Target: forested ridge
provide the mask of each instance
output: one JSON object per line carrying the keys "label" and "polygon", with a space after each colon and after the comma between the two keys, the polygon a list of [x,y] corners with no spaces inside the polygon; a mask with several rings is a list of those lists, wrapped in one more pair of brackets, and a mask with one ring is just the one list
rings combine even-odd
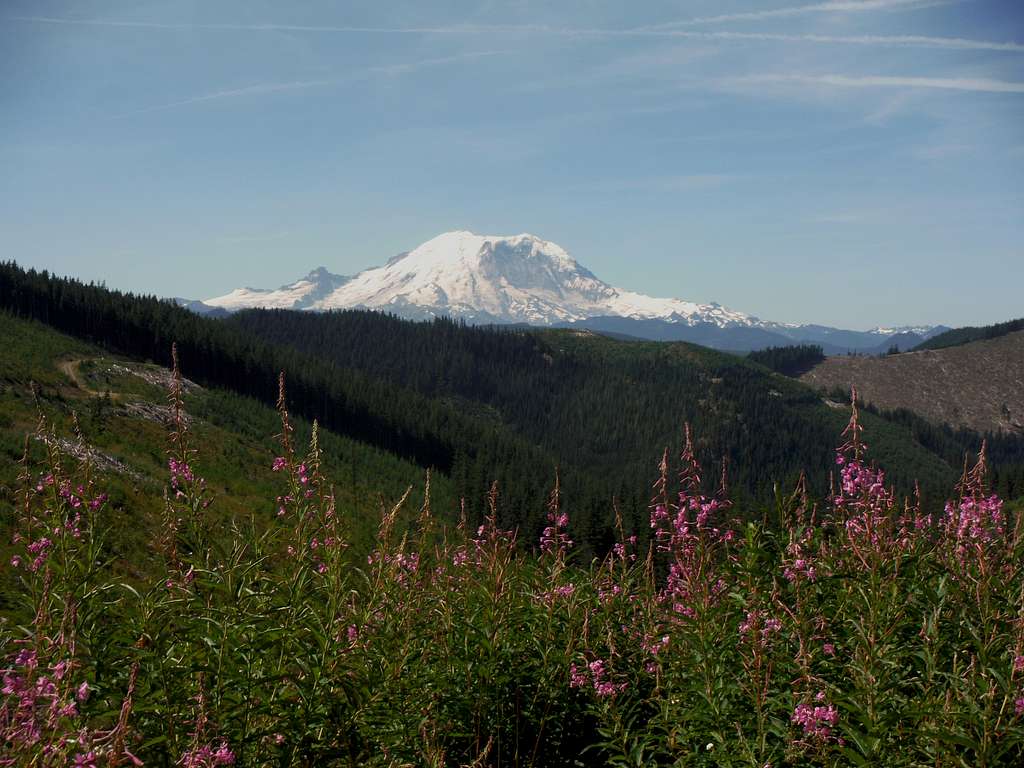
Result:
{"label": "forested ridge", "polygon": [[[561,462],[600,470],[603,475],[634,477],[646,473],[652,451],[676,441],[682,421],[693,424],[699,454],[707,464],[720,466],[723,456],[729,463],[729,476],[740,492],[764,499],[774,483],[794,480],[802,462],[814,479],[825,482],[830,468],[827,434],[842,416],[807,388],[729,354],[686,343],[618,342],[589,332],[514,328],[480,328],[441,318],[430,323],[412,323],[379,313],[355,311],[308,313],[279,310],[249,310],[234,315],[226,322],[273,343],[291,346],[435,397],[441,397],[506,423],[556,455]],[[917,477],[928,490],[946,472],[958,470],[965,454],[979,450],[982,436],[968,431],[937,427],[909,412],[891,413],[867,409],[880,419],[876,448],[887,457],[905,491]],[[1024,442],[1011,436],[988,436],[989,450],[1007,491],[1019,486],[1024,462]],[[812,346],[797,352],[803,360],[817,351]]]}
{"label": "forested ridge", "polygon": [[958,328],[949,330],[928,339],[915,347],[913,351],[940,349],[969,343],[982,340],[998,338],[1013,332],[1024,330],[1024,318],[1021,318],[987,326]]}
{"label": "forested ridge", "polygon": [[[292,410],[331,429],[448,475],[472,517],[482,514],[487,490],[495,480],[500,490],[502,522],[531,532],[542,525],[543,503],[558,468],[564,496],[574,515],[577,536],[585,546],[602,551],[612,540],[613,500],[631,529],[643,529],[655,460],[667,446],[677,452],[684,421],[693,424],[697,455],[708,469],[707,485],[716,481],[725,460],[734,497],[753,513],[757,502],[771,499],[775,485],[788,490],[803,468],[814,483],[826,487],[832,467],[832,443],[847,414],[825,405],[813,390],[740,359],[687,343],[620,342],[586,332],[477,328],[446,320],[417,324],[378,313],[352,311],[322,314],[279,311],[248,311],[224,321],[204,318],[155,297],[136,296],[7,264],[0,266],[0,306],[15,315],[37,319],[67,333],[119,353],[168,365],[171,342],[178,342],[186,375],[202,384],[227,389],[271,404],[277,397],[277,372],[285,371]],[[957,474],[962,455],[980,445],[981,437],[972,433],[942,435],[923,445],[906,421],[873,417],[874,454],[890,468],[890,477],[903,493],[919,478],[928,502],[939,504],[942,491]],[[995,470],[1022,461],[1019,441],[993,453]]]}
{"label": "forested ridge", "polygon": [[810,344],[802,345],[775,346],[749,353],[748,359],[763,365],[787,376],[797,377],[825,359],[822,345]]}

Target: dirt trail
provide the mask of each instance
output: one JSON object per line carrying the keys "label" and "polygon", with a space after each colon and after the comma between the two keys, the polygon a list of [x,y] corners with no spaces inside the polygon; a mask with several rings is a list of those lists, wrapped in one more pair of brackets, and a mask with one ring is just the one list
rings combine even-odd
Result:
{"label": "dirt trail", "polygon": [[84,381],[79,374],[79,366],[85,360],[82,358],[74,358],[69,360],[59,361],[58,366],[60,371],[70,378],[75,387],[88,395],[98,397],[103,397],[109,394],[111,401],[117,401],[123,399],[120,393],[108,392],[100,392],[89,387]]}

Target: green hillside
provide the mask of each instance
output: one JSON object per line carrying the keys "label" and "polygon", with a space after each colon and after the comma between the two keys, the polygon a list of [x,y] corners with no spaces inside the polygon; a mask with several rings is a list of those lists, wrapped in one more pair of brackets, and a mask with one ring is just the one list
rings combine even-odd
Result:
{"label": "green hillside", "polygon": [[[544,525],[544,503],[558,470],[582,556],[606,551],[614,539],[614,508],[618,507],[627,529],[645,539],[654,466],[665,447],[678,452],[684,422],[691,424],[707,487],[716,486],[725,460],[732,494],[745,514],[756,518],[778,489],[791,488],[803,470],[816,488],[827,488],[834,465],[834,440],[850,415],[847,406],[826,402],[810,388],[741,358],[686,343],[626,342],[582,331],[474,328],[447,321],[414,323],[375,313],[246,312],[225,321],[200,317],[163,300],[126,294],[5,264],[0,265],[0,305],[18,316],[38,319],[68,334],[134,360],[168,365],[171,343],[178,343],[186,375],[205,387],[271,405],[276,399],[278,371],[287,371],[291,410],[404,466],[430,467],[448,482],[450,503],[436,508],[453,517],[462,498],[471,524],[483,518],[488,490],[496,481],[500,492],[499,523],[520,529],[523,540],[534,541]],[[945,498],[965,455],[978,450],[982,437],[974,433],[938,434],[908,420],[865,414],[873,451],[902,495],[919,479],[926,505],[937,509]],[[996,470],[1024,465],[1024,440],[994,442],[990,457]],[[392,487],[377,480],[372,469],[358,477],[364,488]],[[209,408],[209,423],[217,424],[215,413],[232,413],[233,407]],[[269,420],[264,432],[253,426],[252,434],[273,434]]]}
{"label": "green hillside", "polygon": [[[27,445],[33,459],[41,459],[46,449],[37,432],[40,414],[58,441],[63,459],[71,465],[87,452],[110,499],[103,524],[109,532],[105,553],[122,573],[132,578],[148,571],[154,543],[160,536],[164,490],[167,484],[167,369],[113,355],[35,322],[0,314],[0,442],[0,553],[7,562],[15,518],[15,496],[21,460]],[[274,515],[279,484],[271,469],[281,422],[272,407],[223,390],[189,387],[184,395],[190,431],[199,450],[198,467],[216,501],[211,507],[215,529],[226,535],[233,526],[263,528]],[[373,537],[383,504],[390,504],[412,485],[409,508],[421,505],[425,470],[384,451],[323,430],[319,437],[324,453],[324,473],[335,485],[340,510],[350,518],[356,545]],[[457,505],[449,480],[436,474],[431,483],[433,501],[439,508],[452,509]],[[310,423],[295,419],[295,437],[301,443],[309,440]],[[0,612],[4,610],[13,585],[5,574]],[[82,452],[72,417],[76,414],[86,450]]]}
{"label": "green hillside", "polygon": [[[562,466],[588,470],[590,488],[633,500],[637,516],[643,515],[652,458],[666,445],[677,445],[683,421],[691,423],[702,463],[717,470],[725,456],[734,492],[747,499],[765,500],[776,483],[788,487],[803,468],[814,483],[826,486],[833,463],[832,439],[850,412],[827,404],[812,389],[733,355],[686,343],[622,341],[584,331],[476,328],[445,320],[414,324],[378,313],[350,311],[322,314],[282,311],[245,311],[230,318],[225,324],[266,341],[333,361],[338,366],[486,414],[554,454]],[[916,478],[936,501],[957,473],[964,454],[980,447],[980,436],[972,434],[936,435],[928,424],[868,414],[876,456],[900,488],[909,492]],[[1024,441],[1001,444],[995,463],[1024,463]]]}

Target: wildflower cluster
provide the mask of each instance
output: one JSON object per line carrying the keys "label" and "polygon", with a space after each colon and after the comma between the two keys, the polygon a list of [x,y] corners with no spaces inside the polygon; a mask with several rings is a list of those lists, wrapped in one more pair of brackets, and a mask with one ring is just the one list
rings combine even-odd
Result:
{"label": "wildflower cluster", "polygon": [[802,703],[797,705],[791,717],[791,722],[801,727],[802,737],[821,743],[827,742],[834,737],[832,731],[839,719],[838,711],[834,705],[825,703],[825,695],[822,691],[815,696],[814,703]]}

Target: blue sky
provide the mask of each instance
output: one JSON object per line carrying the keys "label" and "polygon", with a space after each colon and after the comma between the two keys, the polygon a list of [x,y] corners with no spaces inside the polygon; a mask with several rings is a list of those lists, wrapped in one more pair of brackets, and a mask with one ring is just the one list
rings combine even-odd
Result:
{"label": "blue sky", "polygon": [[357,2],[5,0],[0,12],[0,258],[144,292],[202,298],[221,294],[238,285],[277,286],[321,264],[343,275],[376,264],[443,231],[463,228],[486,234],[531,232],[560,243],[601,278],[625,288],[725,305],[769,319],[852,327],[912,323],[979,324],[1024,315],[1024,6],[1016,0],[733,0],[506,2]]}

